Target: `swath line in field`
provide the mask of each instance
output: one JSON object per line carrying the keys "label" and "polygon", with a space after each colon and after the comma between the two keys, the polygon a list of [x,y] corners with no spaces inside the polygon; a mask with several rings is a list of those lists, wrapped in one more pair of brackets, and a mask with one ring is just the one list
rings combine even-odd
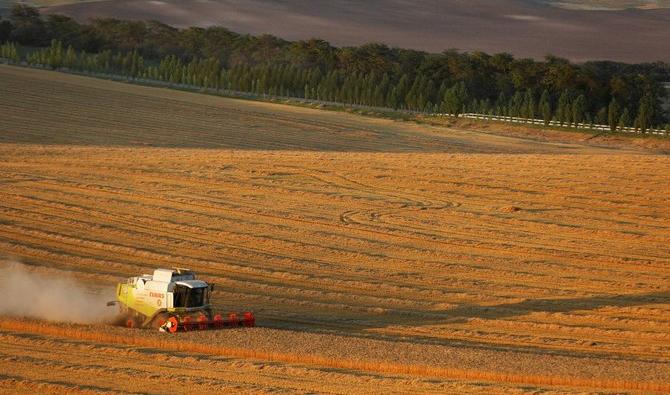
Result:
{"label": "swath line in field", "polygon": [[236,358],[321,366],[321,367],[415,376],[441,377],[451,379],[486,381],[506,383],[543,385],[603,389],[647,391],[661,392],[670,391],[670,384],[604,379],[586,379],[570,377],[527,375],[414,365],[372,361],[338,359],[309,355],[301,355],[286,353],[257,351],[250,349],[216,346],[173,339],[168,337],[164,339],[117,335],[98,332],[72,326],[66,328],[44,323],[29,322],[14,320],[2,320],[0,324],[0,329],[17,332],[27,332],[41,335],[102,343],[120,344],[192,353],[226,356]]}

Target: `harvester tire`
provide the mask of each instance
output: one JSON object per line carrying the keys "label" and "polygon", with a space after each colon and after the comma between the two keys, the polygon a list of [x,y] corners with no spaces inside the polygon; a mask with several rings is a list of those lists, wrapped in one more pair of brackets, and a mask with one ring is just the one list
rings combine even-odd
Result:
{"label": "harvester tire", "polygon": [[176,333],[178,329],[178,321],[176,317],[172,316],[170,316],[168,320],[170,324],[169,332],[172,333]]}
{"label": "harvester tire", "polygon": [[151,322],[151,327],[155,329],[157,329],[164,325],[166,323],[170,316],[167,314],[159,314],[155,316]]}
{"label": "harvester tire", "polygon": [[139,328],[141,324],[136,316],[128,316],[125,322],[125,326],[128,328]]}

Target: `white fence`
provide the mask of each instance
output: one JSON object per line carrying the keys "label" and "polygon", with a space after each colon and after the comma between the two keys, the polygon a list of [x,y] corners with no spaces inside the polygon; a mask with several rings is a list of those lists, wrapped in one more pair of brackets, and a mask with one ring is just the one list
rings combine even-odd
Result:
{"label": "white fence", "polygon": [[[488,120],[512,123],[528,124],[539,125],[546,125],[543,119],[502,116],[491,115],[475,113],[463,113],[458,116],[467,119]],[[573,124],[563,123],[556,121],[549,121],[549,126],[588,130],[594,130],[607,132],[612,130],[609,125],[597,124],[589,124],[583,123]],[[615,132],[647,134],[666,136],[670,136],[670,131],[659,129],[648,129],[644,132],[639,129],[631,127],[617,127]],[[433,114],[437,116],[454,116],[450,114]]]}

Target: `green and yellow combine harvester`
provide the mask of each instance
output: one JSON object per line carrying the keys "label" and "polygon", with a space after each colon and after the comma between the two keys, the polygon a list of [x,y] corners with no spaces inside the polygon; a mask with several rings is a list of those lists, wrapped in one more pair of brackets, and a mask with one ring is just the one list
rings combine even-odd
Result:
{"label": "green and yellow combine harvester", "polygon": [[252,312],[236,313],[230,313],[225,316],[213,313],[210,301],[210,296],[214,286],[196,278],[195,273],[186,269],[177,268],[175,269],[155,269],[152,275],[145,275],[129,278],[126,282],[117,284],[116,295],[117,300],[108,303],[109,307],[117,304],[120,308],[119,322],[130,328],[156,328],[161,331],[173,333],[180,331],[219,329],[234,327],[255,327],[255,318]]}

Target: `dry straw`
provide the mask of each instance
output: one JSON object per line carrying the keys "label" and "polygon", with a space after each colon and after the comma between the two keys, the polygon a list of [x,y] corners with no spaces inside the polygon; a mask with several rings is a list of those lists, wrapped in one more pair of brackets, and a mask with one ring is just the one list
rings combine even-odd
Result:
{"label": "dry straw", "polygon": [[580,378],[543,375],[528,375],[431,366],[332,358],[310,355],[261,351],[241,348],[216,346],[179,340],[175,341],[174,336],[157,337],[131,336],[127,333],[113,334],[89,330],[91,328],[71,326],[66,327],[48,323],[6,319],[0,322],[0,329],[19,332],[26,332],[50,336],[102,343],[109,343],[154,348],[165,350],[205,354],[247,359],[251,359],[309,365],[331,368],[347,369],[378,373],[436,377],[448,379],[495,382],[513,384],[529,384],[547,386],[581,387],[614,390],[626,390],[654,392],[670,392],[670,384],[622,380]]}

